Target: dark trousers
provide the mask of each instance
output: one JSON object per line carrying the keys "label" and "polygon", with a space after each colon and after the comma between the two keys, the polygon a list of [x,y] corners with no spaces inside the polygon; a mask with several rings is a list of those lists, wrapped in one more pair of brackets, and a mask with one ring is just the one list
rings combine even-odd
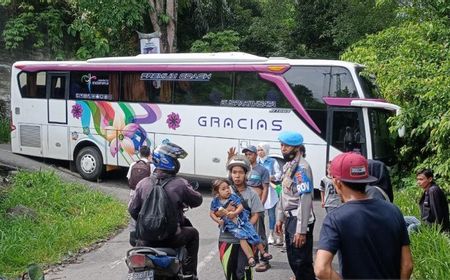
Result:
{"label": "dark trousers", "polygon": [[199,234],[198,230],[191,226],[182,226],[177,232],[171,239],[166,241],[150,242],[138,240],[137,245],[140,246],[161,247],[178,248],[184,246],[186,247],[187,255],[185,261],[183,265],[183,270],[185,275],[194,274],[192,275],[197,275],[198,252],[199,250]]}
{"label": "dark trousers", "polygon": [[285,230],[285,238],[287,255],[289,264],[296,277],[296,280],[314,280],[315,276],[313,266],[313,232],[314,224],[308,225],[308,231],[306,235],[306,243],[302,246],[300,248],[294,247],[293,241],[296,230],[297,222],[297,216],[293,216],[286,219]]}

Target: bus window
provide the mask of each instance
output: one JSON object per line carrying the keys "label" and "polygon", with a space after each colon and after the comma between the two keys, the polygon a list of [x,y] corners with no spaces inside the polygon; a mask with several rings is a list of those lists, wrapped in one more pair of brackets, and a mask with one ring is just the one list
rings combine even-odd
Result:
{"label": "bus window", "polygon": [[353,98],[358,98],[358,94],[355,87],[352,77],[350,73],[346,68],[340,67],[332,67],[330,77],[331,75],[330,86],[328,93],[328,96],[336,97]]}
{"label": "bus window", "polygon": [[234,96],[234,100],[241,101],[243,105],[242,107],[251,107],[274,108],[290,108],[291,106],[284,96],[276,86],[268,81],[261,79],[257,73],[253,72],[237,72],[235,76]]}
{"label": "bus window", "polygon": [[204,80],[200,81],[187,81],[185,80],[175,81],[174,86],[174,103],[177,104],[204,105],[220,106],[222,100],[227,100],[231,99],[232,93],[232,72],[211,72],[211,78],[207,81]]}
{"label": "bus window", "polygon": [[65,90],[66,80],[64,76],[52,76],[50,82],[50,94],[49,98],[52,99],[65,99]]}
{"label": "bus window", "polygon": [[173,88],[172,81],[151,80],[143,79],[141,73],[142,72],[122,72],[122,93],[121,100],[131,102],[140,102],[163,103],[172,103],[172,94]]}
{"label": "bus window", "polygon": [[21,72],[18,76],[20,92],[23,98],[42,98],[42,99],[46,98],[46,73],[44,72],[30,73],[32,72]]}
{"label": "bus window", "polygon": [[369,119],[371,131],[372,141],[372,145],[373,157],[374,159],[383,161],[386,165],[391,165],[395,163],[395,158],[392,145],[390,144],[393,142],[390,138],[390,134],[387,120],[392,113],[388,111],[380,109],[375,109],[369,108]]}
{"label": "bus window", "polygon": [[94,72],[76,71],[72,71],[70,77],[70,88],[69,99],[76,99],[101,100],[115,101],[118,100],[119,85],[118,80],[118,76],[119,76],[117,72]]}
{"label": "bus window", "polygon": [[360,110],[350,110],[339,110],[333,111],[332,116],[332,126],[331,145],[340,150],[344,152],[353,151],[358,151],[364,154],[366,153],[365,148],[365,139],[364,132],[362,124],[362,115]]}
{"label": "bus window", "polygon": [[381,94],[380,95],[379,89],[375,82],[375,78],[371,76],[366,77],[366,75],[363,75],[361,67],[359,70],[358,68],[358,78],[361,86],[363,90],[364,97],[369,98],[380,98]]}

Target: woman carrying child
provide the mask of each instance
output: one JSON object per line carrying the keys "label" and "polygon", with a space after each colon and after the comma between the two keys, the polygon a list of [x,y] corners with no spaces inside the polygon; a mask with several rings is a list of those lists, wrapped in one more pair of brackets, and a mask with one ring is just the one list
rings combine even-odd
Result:
{"label": "woman carrying child", "polygon": [[[211,203],[210,213],[210,217],[225,231],[231,232],[234,236],[240,240],[240,245],[248,259],[248,265],[253,268],[256,264],[252,249],[249,244],[255,245],[262,255],[264,260],[269,260],[273,257],[266,252],[262,243],[261,239],[253,226],[249,221],[249,211],[245,210],[238,195],[232,193],[230,183],[227,179],[218,179],[213,182],[213,193],[215,196]],[[218,210],[221,217],[220,217],[215,214]]]}
{"label": "woman carrying child", "polygon": [[[249,280],[253,279],[250,263],[251,259],[247,258],[248,252],[245,247],[241,247],[241,240],[233,235],[231,231],[221,230],[219,236],[219,254],[226,280]],[[265,210],[258,195],[251,189],[246,186],[246,176],[251,167],[249,162],[243,155],[236,155],[231,157],[227,164],[227,169],[232,183],[231,187],[236,195],[240,198],[243,208],[249,211],[248,223],[255,225],[259,219],[259,214]],[[235,212],[229,208],[231,210],[219,210],[214,213],[216,217],[222,217],[226,216],[225,211]],[[240,214],[236,213],[226,217],[231,220],[235,218]],[[266,255],[266,257],[271,258],[271,255]]]}

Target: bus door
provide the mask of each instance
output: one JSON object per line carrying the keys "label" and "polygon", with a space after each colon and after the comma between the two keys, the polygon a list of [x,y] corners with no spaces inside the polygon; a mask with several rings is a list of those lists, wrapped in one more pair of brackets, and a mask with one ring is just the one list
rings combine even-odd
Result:
{"label": "bus door", "polygon": [[329,107],[327,117],[327,162],[332,159],[338,154],[342,152],[357,151],[367,157],[367,150],[362,108],[333,107]]}
{"label": "bus door", "polygon": [[67,124],[67,103],[69,88],[69,73],[53,72],[47,72],[47,96],[48,118],[47,141],[48,144],[46,153],[49,158],[69,159],[68,145],[69,143],[69,130]]}

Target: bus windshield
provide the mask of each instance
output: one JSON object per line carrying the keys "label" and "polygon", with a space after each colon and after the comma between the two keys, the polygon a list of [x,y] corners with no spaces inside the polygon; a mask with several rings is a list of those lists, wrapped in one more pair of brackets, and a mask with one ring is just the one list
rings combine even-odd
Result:
{"label": "bus windshield", "polygon": [[362,73],[362,67],[358,72],[358,79],[360,83],[365,97],[368,98],[381,98],[380,95],[379,89],[375,82],[375,79],[372,77],[368,77]]}
{"label": "bus windshield", "polygon": [[369,117],[370,127],[372,134],[373,159],[384,161],[383,162],[388,165],[391,165],[395,163],[395,158],[393,150],[392,142],[394,142],[390,138],[390,134],[387,119],[393,114],[389,111],[381,109],[375,109],[369,108]]}

